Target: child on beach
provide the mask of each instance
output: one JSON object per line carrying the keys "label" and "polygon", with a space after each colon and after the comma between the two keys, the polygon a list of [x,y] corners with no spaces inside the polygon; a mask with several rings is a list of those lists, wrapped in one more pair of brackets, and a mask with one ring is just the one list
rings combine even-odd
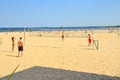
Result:
{"label": "child on beach", "polygon": [[88,34],[88,46],[91,46],[91,36],[92,35]]}
{"label": "child on beach", "polygon": [[20,55],[23,56],[23,46],[22,37],[20,37],[20,40],[18,42],[18,57],[20,57]]}
{"label": "child on beach", "polygon": [[12,37],[12,51],[14,51],[15,39],[16,38]]}

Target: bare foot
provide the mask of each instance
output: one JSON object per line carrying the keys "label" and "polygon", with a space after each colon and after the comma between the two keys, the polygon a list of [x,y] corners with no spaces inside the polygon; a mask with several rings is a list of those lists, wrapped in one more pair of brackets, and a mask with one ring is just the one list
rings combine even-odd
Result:
{"label": "bare foot", "polygon": [[19,57],[21,56],[17,56],[15,57]]}

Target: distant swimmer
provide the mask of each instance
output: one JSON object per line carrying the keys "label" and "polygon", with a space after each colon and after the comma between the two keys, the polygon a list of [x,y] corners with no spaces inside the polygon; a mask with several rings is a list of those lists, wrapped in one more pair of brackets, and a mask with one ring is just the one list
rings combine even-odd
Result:
{"label": "distant swimmer", "polygon": [[18,57],[23,56],[23,46],[22,37],[20,37],[20,40],[18,42]]}

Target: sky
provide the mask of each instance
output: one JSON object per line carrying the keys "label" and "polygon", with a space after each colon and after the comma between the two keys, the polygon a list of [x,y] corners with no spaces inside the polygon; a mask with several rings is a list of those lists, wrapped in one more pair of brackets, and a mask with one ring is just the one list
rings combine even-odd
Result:
{"label": "sky", "polygon": [[0,0],[0,27],[58,27],[63,26],[67,27],[86,26],[109,26],[120,25],[120,0]]}

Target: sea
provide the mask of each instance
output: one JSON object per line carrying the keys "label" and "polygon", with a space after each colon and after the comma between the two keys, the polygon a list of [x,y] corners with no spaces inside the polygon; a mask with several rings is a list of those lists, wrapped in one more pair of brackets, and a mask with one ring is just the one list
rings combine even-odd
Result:
{"label": "sea", "polygon": [[0,27],[0,32],[16,32],[29,31],[48,31],[61,30],[68,30],[66,31],[73,30],[92,30],[92,29],[96,30],[97,28],[97,30],[104,29],[108,29],[108,27],[102,26],[88,26],[86,27]]}

